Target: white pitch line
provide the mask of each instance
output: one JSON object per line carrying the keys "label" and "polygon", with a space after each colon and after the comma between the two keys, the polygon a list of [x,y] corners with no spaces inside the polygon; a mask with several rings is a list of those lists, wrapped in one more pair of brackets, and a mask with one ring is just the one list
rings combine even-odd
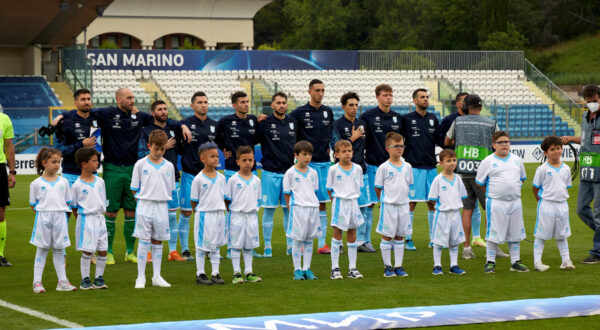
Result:
{"label": "white pitch line", "polygon": [[8,211],[13,210],[31,210],[31,207],[19,208],[8,207],[4,210]]}
{"label": "white pitch line", "polygon": [[0,299],[0,306],[4,307],[35,317],[66,327],[73,328],[83,328],[83,326],[79,324],[66,320],[60,319],[51,315],[24,307],[13,304]]}

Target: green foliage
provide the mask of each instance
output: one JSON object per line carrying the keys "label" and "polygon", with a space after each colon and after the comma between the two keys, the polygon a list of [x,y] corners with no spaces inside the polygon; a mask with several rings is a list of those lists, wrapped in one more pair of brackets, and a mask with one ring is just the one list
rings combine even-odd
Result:
{"label": "green foliage", "polygon": [[485,50],[523,50],[527,42],[525,38],[516,28],[514,24],[508,22],[506,31],[498,31],[491,33],[485,41],[480,41],[479,44],[480,49]]}
{"label": "green foliage", "polygon": [[282,48],[280,44],[275,41],[271,44],[267,44],[269,43],[263,44],[262,44],[256,49],[259,50],[281,50]]}
{"label": "green foliage", "polygon": [[183,45],[178,49],[193,50],[197,50],[204,49],[195,42],[191,42],[186,38],[184,41]]}
{"label": "green foliage", "polygon": [[112,41],[108,40],[104,40],[101,44],[99,48],[100,49],[119,49],[119,46],[115,43]]}

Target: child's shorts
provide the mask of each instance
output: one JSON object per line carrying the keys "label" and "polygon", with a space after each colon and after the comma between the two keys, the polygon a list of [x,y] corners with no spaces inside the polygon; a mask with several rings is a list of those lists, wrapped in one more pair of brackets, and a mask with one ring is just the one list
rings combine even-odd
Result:
{"label": "child's shorts", "polygon": [[311,207],[295,206],[291,205],[290,210],[288,226],[286,229],[286,236],[298,241],[310,241],[321,236],[322,231],[325,228],[321,228],[320,222],[319,207]]}
{"label": "child's shorts", "polygon": [[508,242],[519,242],[526,238],[523,219],[522,203],[520,198],[509,201],[488,198],[486,202],[486,209],[487,225],[486,240],[489,240],[494,243],[501,244]]}
{"label": "child's shorts", "polygon": [[216,250],[227,243],[227,231],[224,210],[218,211],[200,211],[195,213],[194,226],[194,240],[196,248],[206,252],[212,251]]}
{"label": "child's shorts", "polygon": [[433,228],[433,243],[448,249],[449,246],[455,246],[465,241],[465,237],[462,224],[461,214],[459,210],[443,211],[437,211],[436,209]]}
{"label": "child's shorts", "polygon": [[230,212],[227,218],[229,236],[228,247],[235,249],[253,249],[260,246],[259,240],[258,217],[256,212]]}
{"label": "child's shorts", "polygon": [[48,249],[63,249],[71,245],[68,232],[67,215],[66,211],[37,211],[36,213],[33,231],[31,236],[30,243],[38,247]]}
{"label": "child's shorts", "polygon": [[76,250],[92,253],[96,251],[107,251],[108,247],[108,238],[105,217],[101,214],[92,214],[88,215],[79,213],[77,218],[76,229]]}
{"label": "child's shorts", "polygon": [[365,222],[359,208],[358,199],[346,199],[334,198],[332,205],[332,211],[331,226],[338,228],[343,231],[346,231],[350,229],[354,229],[358,227]]}
{"label": "child's shorts", "polygon": [[405,237],[412,234],[412,226],[410,216],[409,204],[390,204],[381,202],[379,222],[376,231],[376,232],[384,236],[392,238],[397,236],[400,237]]}
{"label": "child's shorts", "polygon": [[165,241],[170,239],[169,223],[168,216],[168,201],[157,201],[143,200],[139,199],[137,203],[135,218],[135,228],[133,236],[139,239],[148,241],[152,239],[158,241]]}
{"label": "child's shorts", "polygon": [[556,202],[544,200],[540,200],[538,203],[537,212],[537,219],[534,234],[535,237],[545,240],[548,240],[553,238],[558,239],[564,239],[571,236],[571,231],[569,223],[569,208],[567,202]]}

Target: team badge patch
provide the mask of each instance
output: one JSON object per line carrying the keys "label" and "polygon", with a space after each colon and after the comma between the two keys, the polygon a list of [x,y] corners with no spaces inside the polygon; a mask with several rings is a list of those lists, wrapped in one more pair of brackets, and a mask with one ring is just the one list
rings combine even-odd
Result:
{"label": "team badge patch", "polygon": [[98,127],[98,125],[97,120],[93,120],[92,123],[93,127]]}
{"label": "team badge patch", "polygon": [[434,122],[433,119],[430,119],[429,122],[430,126],[434,126]]}
{"label": "team badge patch", "polygon": [[170,132],[171,137],[175,137],[174,131],[172,130],[168,131]]}
{"label": "team badge patch", "polygon": [[324,118],[328,118],[328,114],[327,111],[323,111],[323,114]]}
{"label": "team badge patch", "polygon": [[292,131],[294,128],[294,123],[289,123],[289,126]]}
{"label": "team badge patch", "polygon": [[397,123],[397,117],[395,116],[392,117],[394,123]]}
{"label": "team badge patch", "polygon": [[211,133],[214,133],[215,131],[215,126],[212,126],[211,124],[210,129]]}
{"label": "team badge patch", "polygon": [[137,115],[133,114],[132,113],[131,118],[135,120],[137,117]]}
{"label": "team badge patch", "polygon": [[250,126],[254,126],[254,123],[252,119],[250,119],[249,122]]}

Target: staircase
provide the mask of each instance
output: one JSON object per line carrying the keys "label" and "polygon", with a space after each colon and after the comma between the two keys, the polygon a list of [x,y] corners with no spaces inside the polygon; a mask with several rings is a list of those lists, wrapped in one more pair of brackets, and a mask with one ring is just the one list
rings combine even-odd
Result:
{"label": "staircase", "polygon": [[54,91],[62,105],[66,107],[72,107],[73,105],[73,93],[67,84],[68,83],[62,82],[49,82],[50,87],[54,89]]}
{"label": "staircase", "polygon": [[563,121],[568,123],[569,127],[574,128],[575,132],[574,136],[580,136],[581,130],[580,123],[575,120],[569,113],[558,104],[557,104],[532,81],[523,81],[524,85],[531,91],[541,100],[543,104],[547,104],[552,110],[552,104],[555,104],[555,111],[556,115],[560,116]]}
{"label": "staircase", "polygon": [[169,111],[169,116],[177,120],[181,120],[181,115],[174,105],[170,101],[162,91],[153,81],[149,80],[139,80],[141,87],[150,95],[157,95],[157,99],[159,99],[165,102]]}

